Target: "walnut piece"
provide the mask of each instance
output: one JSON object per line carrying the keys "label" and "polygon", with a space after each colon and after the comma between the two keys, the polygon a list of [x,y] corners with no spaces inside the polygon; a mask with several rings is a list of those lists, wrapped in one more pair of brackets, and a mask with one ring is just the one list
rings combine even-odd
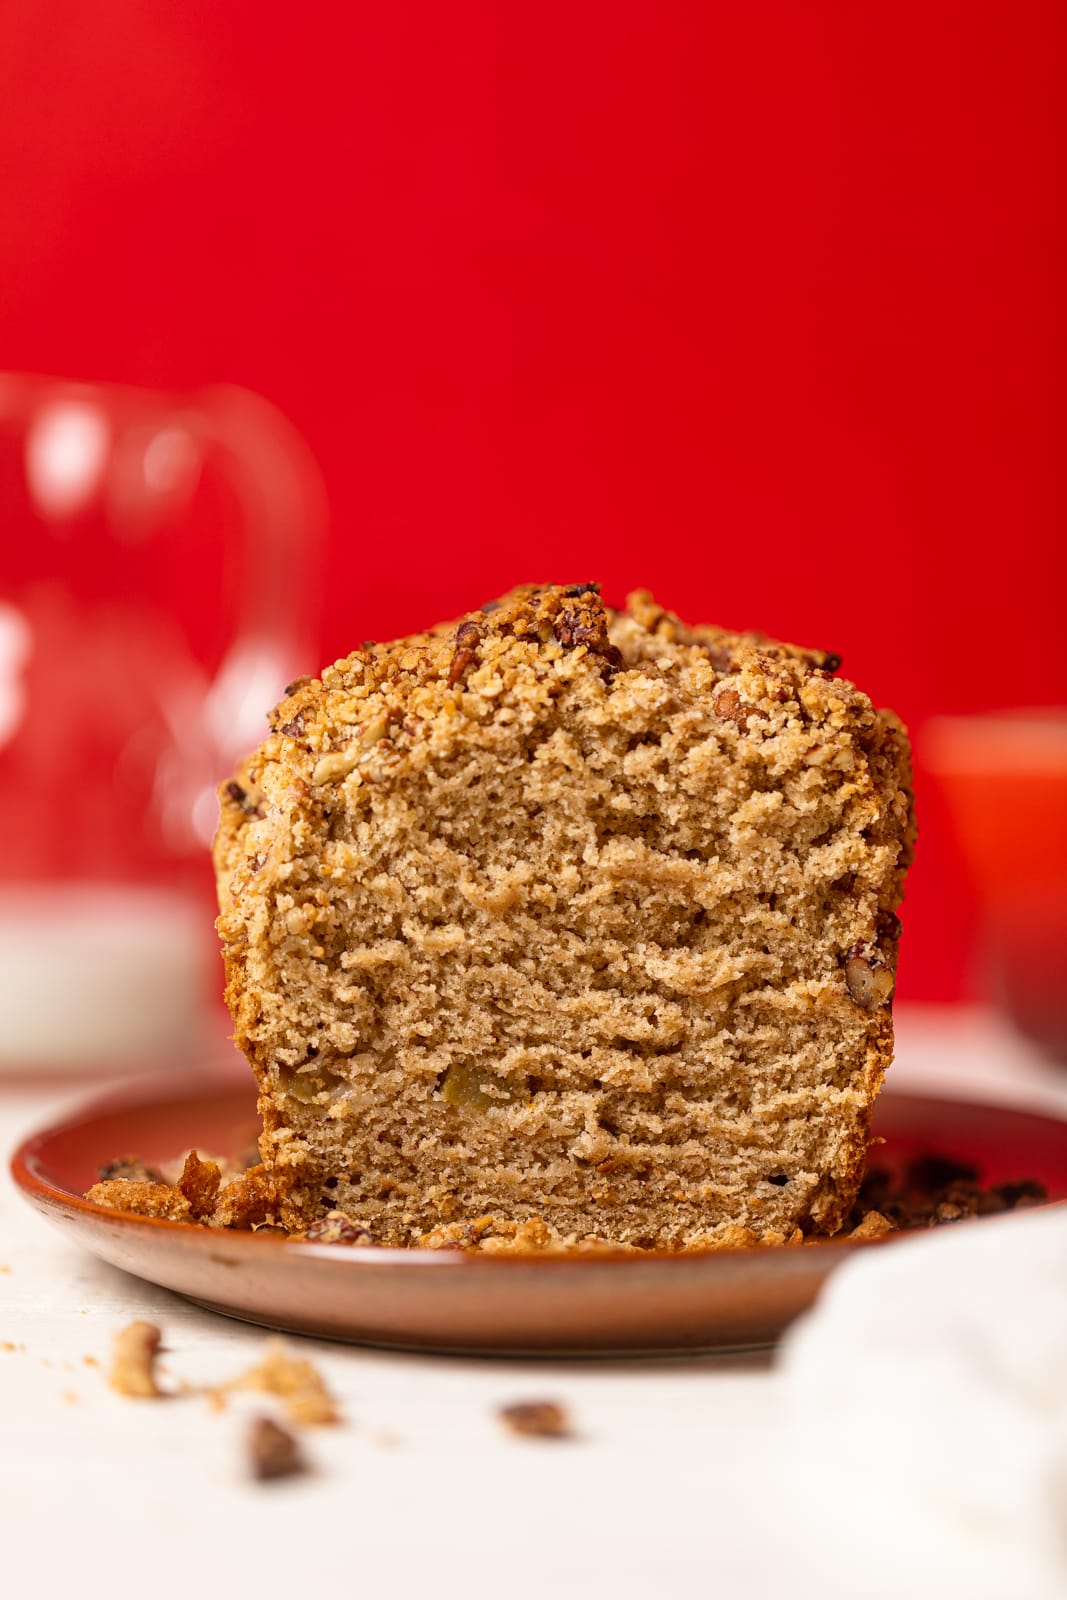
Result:
{"label": "walnut piece", "polygon": [[500,1408],[499,1415],[505,1426],[515,1433],[530,1437],[561,1439],[573,1437],[568,1414],[560,1404],[550,1401],[527,1401],[514,1403]]}
{"label": "walnut piece", "polygon": [[303,1239],[309,1242],[332,1244],[354,1247],[366,1247],[375,1245],[374,1237],[367,1228],[350,1220],[338,1211],[331,1211],[311,1225],[303,1235]]}
{"label": "walnut piece", "polygon": [[248,1457],[252,1475],[259,1481],[271,1481],[300,1474],[306,1470],[306,1464],[297,1441],[284,1427],[266,1416],[253,1419],[247,1438]]}
{"label": "walnut piece", "polygon": [[145,1321],[135,1321],[120,1331],[115,1337],[112,1363],[108,1382],[117,1393],[134,1398],[160,1398],[165,1394],[156,1381],[155,1364],[161,1342],[161,1333],[158,1327]]}

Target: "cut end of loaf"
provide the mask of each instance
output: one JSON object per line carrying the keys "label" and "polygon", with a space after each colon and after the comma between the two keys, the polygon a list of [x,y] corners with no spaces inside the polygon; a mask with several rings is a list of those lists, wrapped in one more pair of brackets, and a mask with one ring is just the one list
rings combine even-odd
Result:
{"label": "cut end of loaf", "polygon": [[387,645],[367,646],[291,690],[271,718],[272,734],[221,791],[222,816],[215,848],[229,1007],[261,1092],[263,1159],[277,1180],[286,1225],[303,1229],[328,1211],[351,1218],[383,1244],[412,1244],[491,1216],[496,1228],[540,1218],[554,1239],[593,1237],[640,1247],[699,1248],[745,1233],[767,1242],[839,1228],[850,1210],[864,1167],[871,1109],[892,1053],[891,1003],[903,879],[913,836],[908,749],[902,726],[836,673],[838,658],[747,634],[687,627],[640,592],[618,612],[603,605],[596,585],[522,587],[451,625]]}

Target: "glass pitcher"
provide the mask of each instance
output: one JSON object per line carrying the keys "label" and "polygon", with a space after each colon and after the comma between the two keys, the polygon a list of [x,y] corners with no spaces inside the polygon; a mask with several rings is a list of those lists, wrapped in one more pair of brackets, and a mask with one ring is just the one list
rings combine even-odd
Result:
{"label": "glass pitcher", "polygon": [[218,387],[186,396],[20,375],[0,377],[0,1067],[148,1064],[198,1049],[215,1021],[221,977],[215,945],[209,847],[217,816],[216,785],[265,733],[265,715],[292,677],[314,669],[315,606],[325,512],[319,473],[297,433],[268,402],[240,388]]}

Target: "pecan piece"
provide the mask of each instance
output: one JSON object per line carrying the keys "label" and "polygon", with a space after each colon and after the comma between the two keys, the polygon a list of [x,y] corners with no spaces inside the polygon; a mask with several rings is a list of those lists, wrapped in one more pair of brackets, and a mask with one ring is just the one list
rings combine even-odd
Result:
{"label": "pecan piece", "polygon": [[571,1428],[568,1416],[564,1408],[556,1402],[546,1401],[528,1401],[515,1403],[500,1408],[499,1415],[501,1420],[512,1432],[529,1437],[560,1439],[571,1437]]}
{"label": "pecan piece", "polygon": [[261,798],[254,795],[247,790],[235,780],[230,780],[224,786],[224,793],[233,802],[247,815],[258,819],[263,817],[264,813]]}
{"label": "pecan piece", "polygon": [[302,1237],[309,1242],[361,1247],[373,1246],[375,1241],[370,1231],[362,1225],[354,1222],[338,1211],[331,1211],[311,1225]]}
{"label": "pecan piece", "polygon": [[305,1461],[296,1440],[287,1430],[270,1418],[260,1417],[253,1420],[247,1438],[247,1451],[252,1476],[261,1481],[271,1481],[299,1474],[306,1470]]}
{"label": "pecan piece", "polygon": [[743,701],[736,690],[728,688],[719,690],[712,699],[712,708],[721,719],[733,721],[742,732],[747,730],[750,718],[755,717],[765,717],[766,713],[760,708]]}
{"label": "pecan piece", "polygon": [[455,638],[455,650],[449,667],[447,681],[450,687],[454,686],[464,675],[467,670],[477,658],[477,646],[481,643],[482,633],[478,624],[468,619],[457,626]]}

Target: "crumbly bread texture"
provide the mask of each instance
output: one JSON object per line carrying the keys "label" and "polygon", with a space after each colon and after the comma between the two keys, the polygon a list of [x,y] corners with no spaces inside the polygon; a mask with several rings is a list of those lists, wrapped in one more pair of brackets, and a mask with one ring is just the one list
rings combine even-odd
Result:
{"label": "crumbly bread texture", "polygon": [[329,1212],[352,1219],[383,1244],[416,1244],[483,1218],[522,1225],[539,1218],[552,1237],[674,1249],[746,1239],[772,1243],[843,1226],[865,1167],[870,1112],[892,1054],[891,996],[900,925],[895,915],[913,837],[908,746],[901,724],[836,675],[837,658],[747,634],[684,626],[640,591],[617,613],[603,606],[596,585],[520,588],[452,625],[385,645],[368,644],[290,691],[271,717],[271,735],[221,791],[222,815],[215,850],[227,986],[237,1041],[256,1071],[264,1129],[260,1149],[284,1225],[297,1232]]}

